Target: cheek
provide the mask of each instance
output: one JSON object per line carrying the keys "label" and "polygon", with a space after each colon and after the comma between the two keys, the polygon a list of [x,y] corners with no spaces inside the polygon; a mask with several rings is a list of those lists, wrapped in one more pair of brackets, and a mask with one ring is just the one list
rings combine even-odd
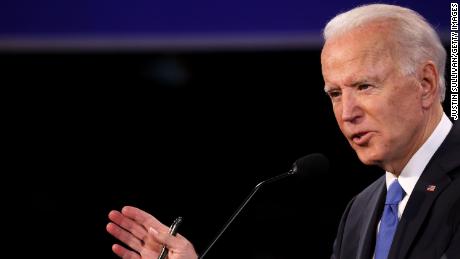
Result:
{"label": "cheek", "polygon": [[333,110],[335,118],[339,125],[342,123],[340,123],[341,119],[341,113],[342,115],[341,107],[338,105],[334,105],[333,103]]}
{"label": "cheek", "polygon": [[400,98],[393,98],[388,104],[387,112],[385,110],[385,124],[381,126],[386,128],[391,127],[391,129],[386,129],[388,130],[387,134],[391,134],[392,136],[399,135],[407,128],[414,124],[422,115],[422,111],[420,103],[416,96],[412,93],[407,93],[406,97],[403,102]]}
{"label": "cheek", "polygon": [[422,109],[422,104],[420,88],[416,82],[410,81],[406,81],[406,83],[398,85],[394,89],[388,99],[391,106],[390,108],[394,111],[407,111],[403,113],[399,112],[395,113],[395,115],[402,118],[407,117],[416,116],[415,112],[416,113]]}

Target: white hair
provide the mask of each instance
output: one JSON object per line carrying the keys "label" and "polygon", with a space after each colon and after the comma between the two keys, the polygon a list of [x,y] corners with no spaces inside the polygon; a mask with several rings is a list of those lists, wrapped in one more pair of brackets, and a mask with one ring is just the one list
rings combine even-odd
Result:
{"label": "white hair", "polygon": [[399,53],[401,57],[401,69],[404,74],[415,74],[417,65],[428,60],[433,61],[439,73],[439,91],[441,102],[444,100],[446,91],[444,75],[445,75],[446,51],[443,46],[438,35],[431,25],[418,13],[410,9],[394,5],[380,4],[371,4],[357,7],[349,11],[340,14],[336,16],[328,22],[324,30],[323,34],[325,41],[334,37],[339,36],[356,28],[374,22],[394,22],[395,26],[390,29],[396,42],[399,47]]}

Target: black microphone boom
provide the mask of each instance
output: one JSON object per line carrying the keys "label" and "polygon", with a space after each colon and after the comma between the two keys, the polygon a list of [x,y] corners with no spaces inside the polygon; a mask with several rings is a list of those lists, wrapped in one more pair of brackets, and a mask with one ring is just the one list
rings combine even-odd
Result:
{"label": "black microphone boom", "polygon": [[283,174],[270,178],[259,183],[254,187],[252,191],[238,208],[225,225],[219,233],[213,240],[207,248],[202,254],[199,259],[205,258],[204,257],[215,243],[225,231],[228,227],[234,220],[254,195],[263,185],[274,182],[294,174],[320,173],[328,170],[329,163],[326,157],[322,154],[318,153],[314,153],[300,158],[293,163],[291,170]]}

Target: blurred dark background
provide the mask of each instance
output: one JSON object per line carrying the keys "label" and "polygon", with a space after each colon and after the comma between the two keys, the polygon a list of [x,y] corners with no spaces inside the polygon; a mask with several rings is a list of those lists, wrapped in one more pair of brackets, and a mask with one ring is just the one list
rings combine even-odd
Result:
{"label": "blurred dark background", "polygon": [[[299,38],[303,28],[296,28],[292,38],[268,33],[257,39],[251,37],[250,22],[244,36],[222,37],[229,29],[223,29],[220,35],[189,40],[180,33],[180,38],[119,38],[115,29],[107,30],[110,37],[93,40],[80,37],[91,20],[85,20],[65,33],[65,23],[55,23],[40,16],[42,23],[18,22],[21,12],[9,13],[10,23],[4,23],[0,40],[0,65],[5,103],[7,154],[11,179],[3,182],[16,190],[6,195],[7,214],[14,222],[5,227],[13,229],[11,239],[18,257],[29,255],[50,258],[117,258],[111,251],[111,245],[117,241],[105,232],[108,211],[130,205],[146,209],[168,226],[179,215],[185,219],[179,231],[193,242],[198,252],[202,252],[257,183],[268,178],[288,171],[296,159],[307,154],[321,152],[329,158],[332,166],[327,174],[285,179],[275,184],[264,186],[256,195],[208,254],[206,258],[328,258],[341,214],[347,203],[353,196],[383,173],[378,168],[363,166],[338,130],[328,98],[323,91],[320,62],[320,26],[337,12],[354,7],[358,2],[343,3],[335,8],[322,7],[323,14],[310,17],[314,10],[301,10],[309,19],[316,19],[319,25],[308,31],[308,37]],[[430,17],[443,36],[448,25],[450,11],[448,3],[439,5],[432,11],[408,1],[393,1],[413,8]],[[105,25],[99,17],[88,34],[102,33]],[[9,3],[7,10],[19,9],[19,4]],[[129,30],[128,26],[118,30],[124,35]],[[29,9],[25,14],[38,14]],[[177,23],[172,32],[182,27]],[[71,14],[78,17],[79,9]],[[73,32],[80,36],[72,39]],[[160,32],[168,31],[164,25]],[[443,38],[448,48],[448,38]]]}

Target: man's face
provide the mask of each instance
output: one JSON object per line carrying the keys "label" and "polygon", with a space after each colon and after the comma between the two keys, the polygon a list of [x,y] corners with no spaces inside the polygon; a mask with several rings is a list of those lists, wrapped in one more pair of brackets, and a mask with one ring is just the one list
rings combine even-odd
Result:
{"label": "man's face", "polygon": [[404,165],[423,142],[421,131],[423,131],[424,120],[419,83],[414,76],[406,76],[399,72],[398,64],[398,56],[388,34],[388,30],[383,26],[376,25],[357,29],[327,41],[321,55],[322,70],[325,83],[325,90],[331,98],[336,119],[342,132],[363,163],[378,165],[389,171],[403,169],[398,166]]}

